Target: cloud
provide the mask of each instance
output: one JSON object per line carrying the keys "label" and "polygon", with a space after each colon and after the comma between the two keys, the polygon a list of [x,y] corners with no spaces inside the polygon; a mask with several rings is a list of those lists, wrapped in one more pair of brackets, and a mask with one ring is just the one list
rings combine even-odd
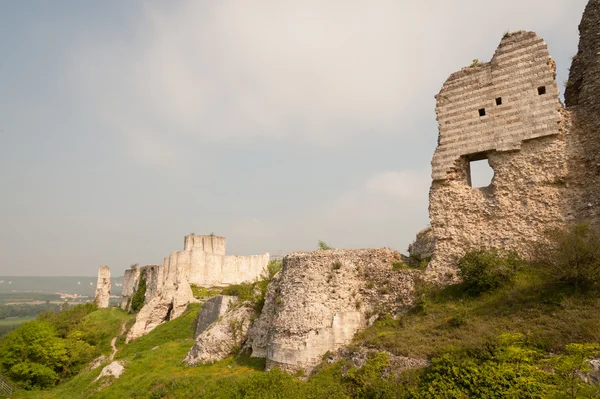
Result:
{"label": "cloud", "polygon": [[[160,165],[173,164],[186,149],[185,140],[210,141],[278,140],[297,139],[316,145],[329,145],[361,135],[415,134],[401,129],[411,118],[432,118],[433,96],[449,73],[479,56],[477,48],[493,49],[505,29],[540,29],[553,25],[572,4],[561,0],[543,0],[488,2],[469,0],[457,3],[438,0],[420,3],[391,0],[367,1],[316,1],[260,0],[249,2],[224,0],[219,2],[185,1],[170,3],[142,3],[144,8],[132,39],[127,40],[118,35],[98,37],[96,43],[76,50],[76,71],[101,118],[124,137],[135,158],[140,162]],[[545,18],[534,18],[542,9]]]}
{"label": "cloud", "polygon": [[384,171],[373,174],[357,187],[348,190],[342,194],[328,205],[321,217],[329,223],[340,225],[374,224],[383,222],[400,221],[415,213],[423,214],[423,207],[427,207],[428,199],[429,175],[427,171]]}

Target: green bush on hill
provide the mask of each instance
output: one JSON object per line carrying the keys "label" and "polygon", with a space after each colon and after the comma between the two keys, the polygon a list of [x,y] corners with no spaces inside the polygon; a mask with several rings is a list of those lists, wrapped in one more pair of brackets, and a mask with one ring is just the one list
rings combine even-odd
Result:
{"label": "green bush on hill", "polygon": [[131,300],[131,311],[136,314],[144,305],[146,289],[146,270],[142,270],[140,274],[140,278],[138,286]]}
{"label": "green bush on hill", "polygon": [[580,289],[587,290],[600,290],[600,229],[592,227],[587,224],[576,224],[563,229],[555,229],[548,233],[548,242],[539,244],[535,250],[535,264],[556,282],[573,286],[576,290]]}
{"label": "green bush on hill", "polygon": [[513,252],[509,252],[496,249],[488,250],[481,249],[468,252],[458,261],[458,274],[463,281],[465,289],[470,293],[477,294],[497,288],[512,281],[518,268],[522,263],[517,254]]}

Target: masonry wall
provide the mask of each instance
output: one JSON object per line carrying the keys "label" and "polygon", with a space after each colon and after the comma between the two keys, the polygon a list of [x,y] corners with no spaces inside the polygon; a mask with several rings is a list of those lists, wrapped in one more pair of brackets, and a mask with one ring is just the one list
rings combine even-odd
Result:
{"label": "masonry wall", "polygon": [[600,0],[591,0],[586,7],[579,29],[580,33],[580,41],[578,51],[573,60],[565,93],[565,103],[573,118],[572,134],[568,143],[569,159],[569,184],[572,190],[570,201],[574,213],[578,219],[591,222],[600,226]]}
{"label": "masonry wall", "polygon": [[[469,249],[484,247],[501,247],[515,250],[527,257],[534,243],[544,239],[544,231],[574,217],[568,203],[568,159],[567,148],[571,116],[562,108],[555,79],[555,65],[549,55],[545,42],[534,33],[521,31],[504,36],[490,63],[469,67],[451,75],[436,98],[439,127],[438,144],[432,162],[432,185],[430,191],[430,215],[432,231],[435,238],[435,253],[428,270],[441,279],[452,279],[456,260]],[[487,159],[495,174],[491,184],[484,188],[471,188],[470,161]]]}
{"label": "masonry wall", "polygon": [[276,366],[284,370],[293,371],[302,369],[309,372],[319,363],[326,352],[335,350],[350,343],[355,333],[364,327],[376,317],[377,312],[392,314],[410,304],[415,270],[395,269],[393,265],[401,259],[400,253],[387,249],[358,249],[354,250],[333,250],[292,253],[283,258],[283,270],[269,283],[263,311],[249,332],[245,348],[251,348],[253,357],[266,357],[268,368]]}
{"label": "masonry wall", "polygon": [[165,260],[165,271],[172,267],[182,267],[189,271],[189,280],[191,284],[206,287],[223,286],[251,281],[258,277],[265,269],[269,261],[269,254],[249,256],[239,256],[225,255],[225,237],[187,235],[184,240],[184,251],[172,253],[170,257]]}

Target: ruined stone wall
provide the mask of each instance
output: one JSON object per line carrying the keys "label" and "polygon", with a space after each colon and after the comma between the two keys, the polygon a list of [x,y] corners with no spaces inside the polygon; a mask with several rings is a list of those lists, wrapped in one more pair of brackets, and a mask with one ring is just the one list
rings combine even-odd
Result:
{"label": "ruined stone wall", "polygon": [[96,289],[95,302],[99,308],[108,308],[109,304],[111,289],[111,272],[109,267],[105,266],[101,266],[98,272],[97,285]]}
{"label": "ruined stone wall", "polygon": [[573,116],[573,125],[571,137],[568,143],[569,159],[569,178],[568,183],[573,191],[570,200],[572,209],[578,220],[587,221],[600,225],[600,0],[591,0],[586,7],[579,29],[580,33],[580,41],[578,51],[573,60],[566,88],[565,97],[566,106]]}
{"label": "ruined stone wall", "polygon": [[[469,67],[451,75],[436,98],[439,127],[439,139],[432,163],[432,185],[430,191],[430,220],[435,242],[435,254],[427,270],[441,280],[452,279],[456,260],[469,249],[483,247],[501,247],[515,250],[527,257],[534,243],[544,239],[543,234],[547,228],[561,225],[569,218],[570,212],[567,200],[567,141],[569,134],[570,118],[561,105],[555,78],[555,66],[542,39],[533,33],[520,31],[505,36],[490,63]],[[484,188],[471,188],[470,161],[487,159],[495,174],[491,184]]]}
{"label": "ruined stone wall", "polygon": [[402,269],[399,265],[400,253],[387,249],[366,249],[362,250],[334,250],[292,253],[284,258],[282,270],[269,286],[263,311],[248,334],[247,348],[252,348],[252,356],[267,357],[267,369],[276,366],[289,371],[303,369],[308,372],[321,361],[323,355],[328,351],[333,351],[350,342],[356,332],[375,319],[380,312],[392,314],[410,303],[415,271]]}
{"label": "ruined stone wall", "polygon": [[127,311],[129,310],[130,303],[134,293],[137,288],[139,281],[140,270],[141,269],[137,268],[125,270],[122,288],[121,298],[121,302],[120,306],[122,310]]}

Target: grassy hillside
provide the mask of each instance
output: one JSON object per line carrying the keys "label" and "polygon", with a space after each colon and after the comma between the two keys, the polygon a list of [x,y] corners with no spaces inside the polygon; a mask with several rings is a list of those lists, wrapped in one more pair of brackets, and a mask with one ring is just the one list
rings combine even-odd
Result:
{"label": "grassy hillside", "polygon": [[[551,283],[546,276],[532,268],[525,268],[518,273],[513,283],[497,290],[477,296],[468,295],[460,284],[442,289],[424,289],[418,304],[412,311],[396,320],[385,316],[356,337],[353,346],[386,351],[372,357],[362,369],[352,369],[350,361],[344,360],[331,365],[326,362],[306,381],[277,371],[263,372],[264,360],[244,357],[232,357],[211,365],[187,367],[181,362],[193,344],[193,330],[199,307],[192,304],[183,316],[160,326],[150,333],[127,345],[120,338],[117,359],[126,362],[126,370],[122,376],[107,386],[108,380],[94,382],[101,368],[84,372],[51,390],[34,392],[18,391],[14,398],[185,398],[196,397],[219,398],[331,398],[360,397],[371,398],[468,397],[455,392],[444,395],[434,393],[447,376],[447,366],[454,364],[458,369],[481,373],[477,384],[512,384],[519,387],[523,378],[531,385],[531,397],[596,397],[595,387],[581,388],[575,396],[569,396],[565,381],[549,368],[551,355],[566,353],[567,345],[573,343],[600,343],[600,299],[594,294],[576,292],[567,286]],[[387,354],[433,359],[433,365],[425,370],[400,373],[391,378],[388,371],[393,370]],[[88,317],[98,323],[98,330],[128,320],[129,316],[116,309],[93,312]],[[528,354],[517,362],[512,352]],[[511,397],[499,390],[493,397]],[[459,382],[467,375],[451,377]],[[118,328],[112,327],[110,333],[116,335]]]}

